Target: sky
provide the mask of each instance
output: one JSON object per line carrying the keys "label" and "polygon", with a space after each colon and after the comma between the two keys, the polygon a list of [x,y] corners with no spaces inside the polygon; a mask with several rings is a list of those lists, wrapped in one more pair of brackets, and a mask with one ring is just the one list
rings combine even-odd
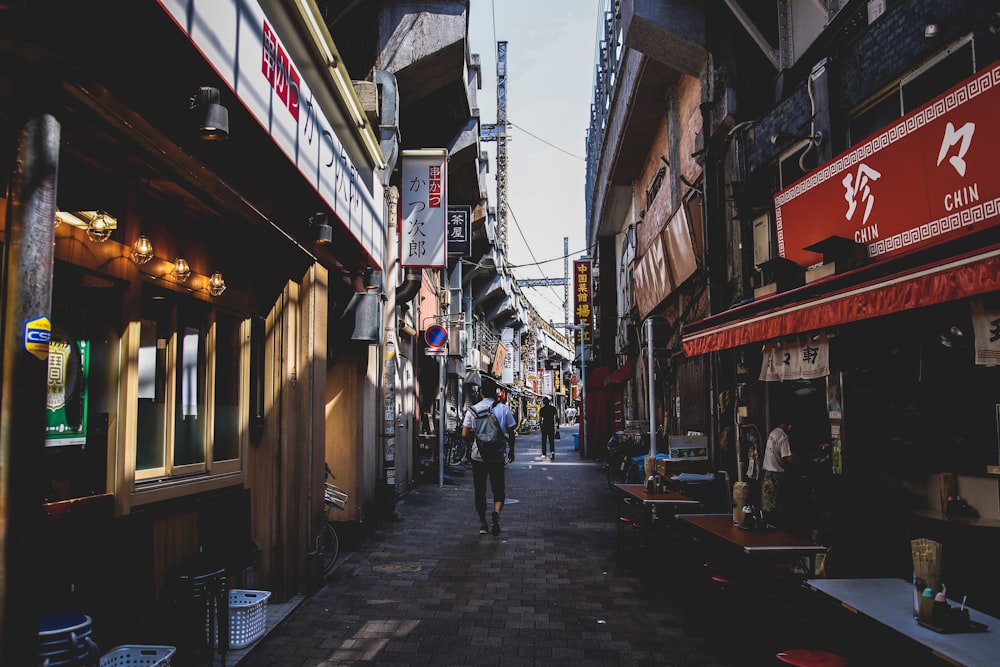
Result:
{"label": "sky", "polygon": [[[483,86],[477,93],[481,124],[496,123],[496,41],[507,41],[507,119],[510,126],[507,148],[508,256],[516,279],[564,278],[564,239],[568,239],[569,265],[585,253],[585,145],[593,92],[599,9],[605,0],[471,0],[469,19],[469,51],[480,54]],[[564,286],[522,288],[524,296],[547,321],[565,323]],[[496,143],[484,142],[481,147],[491,156],[487,178],[490,206],[496,206]],[[572,301],[568,314],[572,322]]]}

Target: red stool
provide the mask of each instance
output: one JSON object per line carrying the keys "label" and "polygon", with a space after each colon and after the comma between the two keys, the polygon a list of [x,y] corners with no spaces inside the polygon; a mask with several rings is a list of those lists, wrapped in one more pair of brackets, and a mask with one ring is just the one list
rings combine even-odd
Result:
{"label": "red stool", "polygon": [[847,660],[841,656],[834,653],[820,650],[800,649],[788,649],[790,650],[781,651],[776,654],[777,659],[784,663],[800,667],[847,667]]}

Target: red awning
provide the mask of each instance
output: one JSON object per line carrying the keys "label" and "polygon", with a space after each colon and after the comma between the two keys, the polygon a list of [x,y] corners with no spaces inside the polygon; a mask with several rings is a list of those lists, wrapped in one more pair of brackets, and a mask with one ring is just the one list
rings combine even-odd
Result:
{"label": "red awning", "polygon": [[608,375],[605,381],[605,386],[609,386],[618,384],[622,384],[628,381],[633,376],[635,368],[635,362],[630,360],[613,372]]}
{"label": "red awning", "polygon": [[[1000,290],[1000,245],[988,249],[837,289],[815,296],[784,302],[776,307],[766,308],[773,300],[742,306],[685,326],[682,340],[685,355],[692,356],[803,332],[813,331],[926,306],[943,303]],[[790,296],[807,288],[799,288],[786,293]]]}

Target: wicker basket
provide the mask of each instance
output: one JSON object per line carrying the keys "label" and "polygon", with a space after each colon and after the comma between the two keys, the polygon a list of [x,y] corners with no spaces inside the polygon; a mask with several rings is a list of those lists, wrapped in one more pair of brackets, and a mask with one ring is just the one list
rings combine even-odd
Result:
{"label": "wicker basket", "polygon": [[261,638],[266,630],[267,614],[267,602],[271,594],[267,591],[234,589],[229,592],[230,647],[236,649],[246,647]]}
{"label": "wicker basket", "polygon": [[170,667],[172,657],[176,650],[175,647],[169,646],[145,645],[122,645],[112,649],[103,655],[100,660],[99,667]]}

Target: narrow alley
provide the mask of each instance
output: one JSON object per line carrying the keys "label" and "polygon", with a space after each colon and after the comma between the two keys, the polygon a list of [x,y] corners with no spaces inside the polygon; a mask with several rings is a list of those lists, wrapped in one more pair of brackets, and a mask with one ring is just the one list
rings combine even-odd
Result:
{"label": "narrow alley", "polygon": [[240,667],[313,667],[323,665],[694,665],[704,666],[776,664],[771,638],[748,639],[739,624],[728,626],[720,614],[710,625],[699,620],[704,607],[689,579],[690,569],[669,567],[669,559],[644,570],[615,564],[617,501],[600,463],[581,459],[573,448],[572,427],[563,426],[554,461],[540,460],[540,433],[519,437],[515,462],[507,468],[508,502],[503,511],[500,537],[480,536],[474,511],[471,474],[452,476],[444,486],[422,484],[397,503],[402,519],[375,529],[355,552],[344,553],[329,585],[301,603],[239,662]]}

